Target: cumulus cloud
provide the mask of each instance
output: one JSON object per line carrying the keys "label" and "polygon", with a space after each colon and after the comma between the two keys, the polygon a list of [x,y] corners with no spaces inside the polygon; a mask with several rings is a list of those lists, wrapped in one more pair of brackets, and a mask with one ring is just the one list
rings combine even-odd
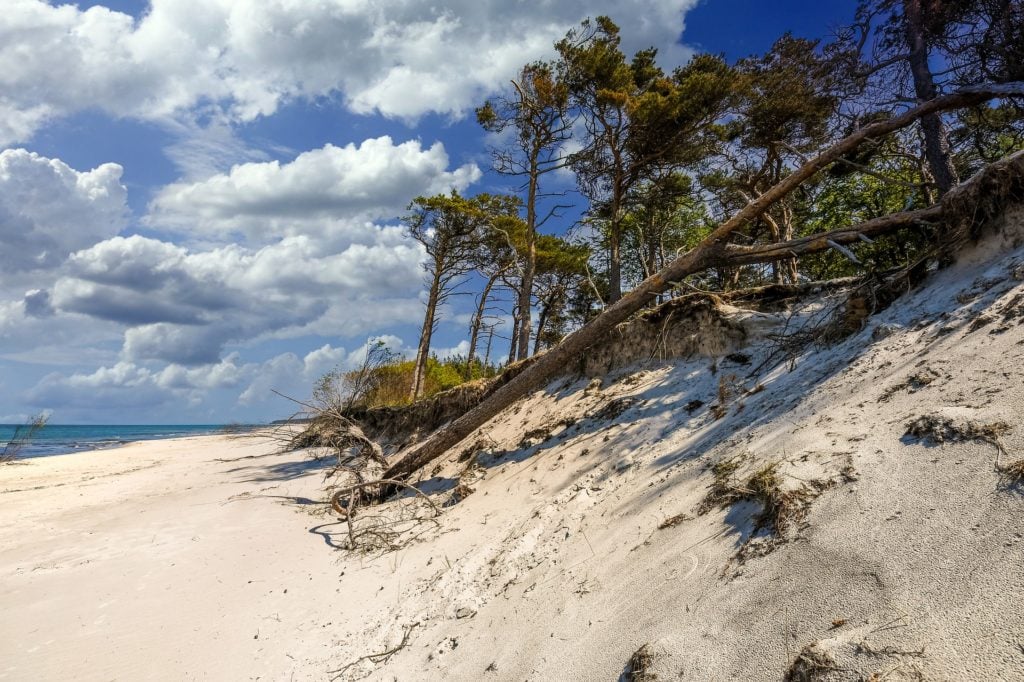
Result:
{"label": "cumulus cloud", "polygon": [[127,361],[101,367],[92,372],[77,372],[67,375],[55,372],[46,376],[26,394],[29,403],[59,411],[65,408],[87,408],[91,406],[145,408],[183,400],[199,404],[208,391],[233,388],[260,370],[257,364],[239,364],[238,354],[232,354],[222,360],[202,367],[190,368],[172,364],[158,370]]}
{"label": "cumulus cloud", "polygon": [[286,164],[252,163],[199,183],[179,183],[160,196],[158,212],[193,227],[191,233],[214,236],[247,229],[254,239],[222,244],[211,238],[190,240],[187,246],[140,235],[114,236],[126,226],[126,194],[119,165],[107,164],[83,173],[62,162],[18,149],[0,154],[0,258],[0,349],[7,358],[39,353],[50,341],[66,345],[63,354],[73,356],[76,337],[111,354],[109,342],[121,338],[121,358],[127,362],[160,361],[189,367],[216,363],[230,344],[252,344],[267,338],[363,335],[419,316],[422,246],[405,236],[399,226],[380,226],[368,218],[395,210],[399,194],[462,189],[480,174],[475,165],[449,171],[443,145],[424,148],[417,142],[395,144],[385,137],[342,148],[328,146]]}
{"label": "cumulus cloud", "polygon": [[[149,407],[186,402],[194,406],[202,404],[212,391],[228,392],[240,407],[282,401],[274,392],[302,397],[307,396],[313,381],[333,368],[351,369],[359,365],[364,347],[348,352],[343,348],[326,344],[302,356],[289,352],[280,354],[263,362],[242,362],[238,353],[233,353],[216,362],[192,367],[172,363],[157,369],[127,360],[99,368],[92,372],[50,373],[26,394],[30,404],[60,411],[85,408],[98,404],[126,407]],[[386,336],[386,342],[401,345],[401,340]]]}
{"label": "cumulus cloud", "polygon": [[56,282],[46,302],[55,310],[116,322],[126,326],[123,351],[126,361],[156,360],[190,366],[216,363],[226,345],[274,336],[283,337],[317,333],[351,335],[407,319],[410,304],[388,305],[379,302],[391,298],[416,304],[422,254],[416,243],[390,243],[397,239],[393,229],[375,228],[380,244],[349,243],[330,250],[306,237],[291,237],[256,250],[234,245],[194,253],[183,247],[137,235],[108,239],[70,257],[65,275]]}
{"label": "cumulus cloud", "polygon": [[79,172],[57,159],[50,159],[22,149],[9,149],[0,152],[0,248],[0,278],[16,273],[51,269],[61,264],[70,253],[117,234],[127,223],[127,191],[121,183],[122,168],[116,164],[104,164],[90,171]]}
{"label": "cumulus cloud", "polygon": [[237,399],[241,405],[252,405],[274,399],[276,395],[274,391],[292,396],[308,394],[312,384],[326,373],[336,369],[344,371],[359,368],[363,363],[369,346],[380,341],[396,353],[400,353],[404,345],[401,339],[391,334],[378,337],[373,337],[356,349],[348,352],[343,347],[334,347],[328,344],[309,352],[302,358],[293,353],[284,353],[264,363],[254,372],[252,381]]}
{"label": "cumulus cloud", "polygon": [[273,113],[283,101],[339,95],[354,112],[413,118],[431,111],[458,117],[496,87],[501,87],[522,63],[550,54],[552,42],[584,17],[607,13],[622,24],[627,49],[658,46],[667,63],[682,63],[689,51],[678,43],[685,13],[697,0],[573,0],[536,4],[523,12],[523,5],[495,0],[454,0],[441,4],[387,0],[368,2],[345,0],[155,0],[140,19],[97,5],[84,10],[69,4],[54,6],[40,0],[6,0],[0,19],[0,129],[0,144],[26,139],[50,118],[89,108],[102,108],[114,115],[167,120],[205,103],[241,122]]}
{"label": "cumulus cloud", "polygon": [[[290,163],[269,162],[237,164],[227,173],[214,175],[202,181],[171,184],[160,191],[150,206],[149,224],[165,228],[199,232],[214,237],[244,235],[257,239],[349,228],[357,220],[390,219],[399,214],[413,196],[464,189],[483,175],[475,164],[468,164],[449,172],[449,157],[440,141],[425,149],[418,140],[395,144],[390,137],[384,136],[341,147],[330,145],[301,154]],[[337,216],[345,216],[344,222],[339,225]]]}

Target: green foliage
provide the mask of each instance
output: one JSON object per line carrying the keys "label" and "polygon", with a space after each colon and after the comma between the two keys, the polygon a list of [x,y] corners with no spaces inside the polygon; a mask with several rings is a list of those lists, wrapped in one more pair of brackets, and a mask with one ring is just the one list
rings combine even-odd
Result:
{"label": "green foliage", "polygon": [[[882,155],[874,159],[870,169],[892,181],[861,173],[826,177],[817,187],[813,201],[803,208],[800,235],[837,229],[902,211],[925,207],[930,202],[923,189],[913,189],[912,185],[920,182],[920,170],[907,159]],[[850,246],[864,266],[857,266],[844,257],[832,251],[801,260],[801,272],[811,279],[825,279],[863,273],[864,269],[881,270],[908,264],[933,242],[932,236],[921,230],[905,232],[898,237],[883,237],[871,244],[865,243]]]}
{"label": "green foliage", "polygon": [[[320,405],[324,403],[324,397],[328,396],[326,404],[340,405],[342,410],[354,407],[369,408],[402,406],[410,403],[409,388],[414,369],[414,361],[403,359],[390,352],[384,361],[355,370],[345,371],[338,369],[326,374],[317,381],[314,391],[314,404]],[[432,356],[427,360],[423,397],[429,397],[437,393],[459,386],[467,381],[496,376],[500,369],[494,365],[486,365],[478,358],[467,373],[467,359],[459,354],[443,359]],[[361,386],[358,394],[351,391],[352,386]]]}
{"label": "green foliage", "polygon": [[834,65],[817,50],[819,42],[796,38],[787,33],[776,42],[764,57],[741,60],[737,67],[740,75],[735,88],[741,101],[742,126],[741,133],[744,145],[751,148],[771,150],[784,144],[800,150],[811,149],[821,142],[827,132],[827,123],[836,109],[838,98],[833,94],[835,78],[841,75],[834,72]]}

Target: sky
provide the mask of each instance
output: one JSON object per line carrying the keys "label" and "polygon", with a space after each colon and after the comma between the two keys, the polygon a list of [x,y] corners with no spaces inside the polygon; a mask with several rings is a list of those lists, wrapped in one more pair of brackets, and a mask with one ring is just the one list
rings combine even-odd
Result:
{"label": "sky", "polygon": [[[502,90],[523,63],[552,56],[552,43],[585,18],[608,13],[620,26],[627,53],[653,45],[667,70],[704,51],[734,59],[765,51],[782,32],[820,38],[853,15],[854,2],[718,0],[454,0],[438,3],[407,0],[114,0],[58,4],[35,0],[4,0],[0,20],[0,423],[16,423],[45,411],[55,423],[129,424],[257,422],[286,417],[295,407],[273,391],[304,399],[315,379],[333,368],[357,366],[370,339],[381,338],[399,352],[414,349],[424,310],[423,250],[403,234],[398,218],[417,195],[511,191],[515,187],[491,170],[488,146],[499,143],[476,125],[472,109]],[[434,345],[439,354],[465,351],[470,297],[463,295],[443,310]],[[553,180],[571,190],[571,175]]]}

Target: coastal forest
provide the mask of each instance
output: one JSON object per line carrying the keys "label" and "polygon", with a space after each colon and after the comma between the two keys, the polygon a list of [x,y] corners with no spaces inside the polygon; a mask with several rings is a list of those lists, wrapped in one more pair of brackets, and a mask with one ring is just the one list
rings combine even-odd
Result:
{"label": "coastal forest", "polygon": [[[772,285],[794,287],[853,277],[880,279],[935,255],[945,238],[936,208],[951,189],[987,165],[1024,147],[1024,5],[1018,0],[863,0],[846,26],[835,27],[827,42],[781,34],[768,52],[731,62],[713,54],[697,54],[683,66],[667,73],[654,49],[623,53],[619,26],[607,16],[583,21],[555,44],[555,59],[524,64],[503,94],[479,104],[475,118],[490,135],[492,168],[507,180],[510,193],[463,196],[456,192],[413,198],[402,221],[406,232],[425,248],[426,303],[415,358],[402,359],[378,343],[359,370],[333,372],[320,380],[319,394],[344,393],[346,403],[366,407],[403,405],[474,379],[493,377],[504,367],[556,346],[686,254],[690,265],[641,294],[641,307],[698,292],[728,292]],[[432,353],[432,335],[453,296],[472,298],[466,355],[438,359]]]}

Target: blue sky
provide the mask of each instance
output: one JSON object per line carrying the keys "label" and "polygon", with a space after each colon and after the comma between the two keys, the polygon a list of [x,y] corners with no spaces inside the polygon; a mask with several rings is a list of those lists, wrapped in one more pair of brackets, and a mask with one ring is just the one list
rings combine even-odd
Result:
{"label": "blue sky", "polygon": [[[696,51],[722,53],[732,59],[764,51],[784,31],[817,38],[852,16],[854,1],[634,0],[544,3],[478,0],[432,3],[355,0],[175,0],[86,2],[60,6],[36,0],[5,0],[0,29],[0,423],[47,410],[61,423],[215,423],[280,418],[291,409],[271,389],[302,397],[322,372],[357,362],[368,337],[383,336],[398,349],[414,347],[422,310],[421,252],[398,228],[396,219],[413,196],[457,189],[468,194],[509,189],[488,167],[487,138],[472,119],[472,108],[501,89],[521,64],[550,55],[552,42],[587,15],[608,14],[621,25],[626,50],[656,45],[664,67],[680,64]],[[467,300],[456,300],[440,324],[434,345],[440,350],[465,348]]]}

